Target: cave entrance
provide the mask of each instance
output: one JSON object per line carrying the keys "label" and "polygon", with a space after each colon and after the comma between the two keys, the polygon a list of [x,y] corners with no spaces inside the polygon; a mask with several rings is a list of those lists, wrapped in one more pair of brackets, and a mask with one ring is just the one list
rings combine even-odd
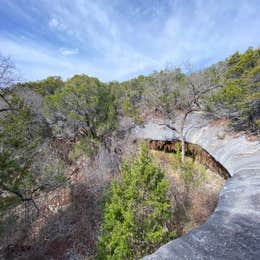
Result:
{"label": "cave entrance", "polygon": [[[204,149],[201,146],[194,144],[186,142],[185,149],[185,155],[192,158],[194,160],[196,160],[211,170],[218,173],[219,175],[225,179],[227,179],[231,177],[229,173],[225,167],[220,163]],[[153,150],[164,151],[162,152],[171,153],[176,153],[177,150],[181,143],[179,140],[166,141],[156,140],[148,140],[149,148]]]}
{"label": "cave entrance", "polygon": [[229,172],[205,150],[201,146],[188,143],[186,143],[186,153],[185,165],[181,164],[179,156],[177,152],[180,147],[180,141],[175,140],[173,141],[147,140],[154,160],[158,163],[165,173],[170,185],[169,190],[169,198],[171,199],[173,212],[173,224],[176,228],[177,233],[177,237],[183,236],[193,229],[203,224],[215,210],[217,204],[220,190],[223,188],[226,178],[227,180],[230,176]]}

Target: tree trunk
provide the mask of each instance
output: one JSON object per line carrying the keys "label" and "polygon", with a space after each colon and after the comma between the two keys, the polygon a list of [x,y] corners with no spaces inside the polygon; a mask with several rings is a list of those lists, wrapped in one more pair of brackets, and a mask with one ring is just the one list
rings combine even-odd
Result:
{"label": "tree trunk", "polygon": [[184,164],[185,150],[185,143],[184,136],[182,136],[181,139],[181,160],[182,164]]}
{"label": "tree trunk", "polygon": [[181,142],[181,160],[182,164],[186,163],[184,162],[185,152],[185,139],[184,128],[186,119],[188,115],[191,111],[187,111],[184,116],[181,124],[180,134]]}

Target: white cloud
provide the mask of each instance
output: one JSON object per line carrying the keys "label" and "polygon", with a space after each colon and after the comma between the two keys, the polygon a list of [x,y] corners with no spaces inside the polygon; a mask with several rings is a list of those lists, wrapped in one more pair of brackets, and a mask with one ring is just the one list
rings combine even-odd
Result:
{"label": "white cloud", "polygon": [[63,56],[74,55],[79,54],[79,49],[78,48],[72,49],[64,48],[60,48],[60,51]]}
{"label": "white cloud", "polygon": [[102,68],[96,68],[94,64],[89,64],[86,60],[76,59],[69,59],[61,54],[57,55],[56,48],[51,49],[48,47],[38,45],[38,43],[31,41],[22,41],[17,38],[12,38],[4,36],[0,36],[0,50],[5,50],[4,55],[10,55],[14,61],[18,68],[22,73],[22,78],[25,80],[38,80],[46,77],[52,75],[57,75],[62,77],[66,79],[73,76],[75,74],[79,74],[83,73],[94,76],[104,75],[104,71],[102,71]]}
{"label": "white cloud", "polygon": [[49,20],[49,23],[48,23],[51,28],[55,28],[58,27],[59,23],[57,19],[55,18],[53,18]]}
{"label": "white cloud", "polygon": [[[102,80],[124,80],[142,73],[148,73],[162,68],[167,64],[180,65],[187,60],[198,66],[205,66],[210,63],[223,59],[237,50],[243,51],[249,46],[256,46],[260,44],[259,37],[260,20],[258,18],[259,9],[247,1],[227,1],[221,0],[217,1],[208,1],[196,0],[187,2],[171,1],[172,5],[163,6],[162,1],[155,1],[155,4],[149,4],[144,1],[138,6],[131,1],[124,4],[117,0],[105,1],[70,0],[57,1],[49,0],[39,1],[37,5],[31,0],[32,5],[36,6],[49,19],[45,20],[48,29],[38,35],[48,35],[48,43],[42,42],[42,37],[37,38],[38,34],[28,34],[25,39],[19,38],[15,32],[13,38],[7,37],[3,43],[0,35],[0,48],[7,51],[19,62],[22,70],[26,71],[29,79],[51,74],[58,74],[66,78],[75,73],[86,73],[98,77]],[[34,20],[25,9],[15,8],[16,12],[24,12],[23,17],[29,17],[33,24],[41,21]],[[125,12],[117,8],[119,3],[124,8]],[[68,48],[72,45],[76,48]]]}
{"label": "white cloud", "polygon": [[[123,31],[127,28],[117,19],[113,9],[108,5],[104,6],[97,3],[98,2],[76,0],[72,2],[66,2],[66,4],[62,5],[57,2],[48,5],[49,16],[53,18],[49,22],[49,26],[51,26],[53,30],[62,31],[63,35],[60,37],[65,37],[81,46],[82,59],[84,59],[84,48],[93,55],[96,55],[100,58],[95,58],[95,66],[99,66],[106,71],[105,75],[99,75],[100,78],[107,80],[122,80],[138,74],[148,69],[152,71],[154,68],[159,66],[156,60],[144,54],[134,46],[128,43],[125,38],[126,31]],[[60,53],[65,56],[78,54],[79,50],[75,49],[60,48]]]}
{"label": "white cloud", "polygon": [[207,66],[217,61],[222,60],[236,51],[243,51],[251,45],[256,47],[260,43],[258,34],[256,28],[260,28],[260,20],[255,18],[257,18],[258,12],[252,4],[250,5],[248,1],[221,1],[191,1],[189,5],[181,4],[177,1],[173,3],[170,15],[162,28],[161,32],[156,39],[158,45],[161,51],[158,57],[162,62],[167,60],[177,65],[181,64],[184,60],[189,60],[197,69],[202,66]]}
{"label": "white cloud", "polygon": [[56,29],[62,31],[66,31],[66,27],[65,24],[56,18],[51,18],[48,23],[49,27],[54,30]]}

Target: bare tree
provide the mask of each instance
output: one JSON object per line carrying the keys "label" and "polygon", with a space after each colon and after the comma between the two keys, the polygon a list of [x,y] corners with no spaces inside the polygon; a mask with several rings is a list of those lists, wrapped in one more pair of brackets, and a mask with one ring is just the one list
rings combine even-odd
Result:
{"label": "bare tree", "polygon": [[187,76],[184,83],[178,86],[178,100],[177,104],[175,108],[180,109],[184,112],[181,121],[179,130],[168,124],[164,124],[170,129],[178,133],[180,137],[181,141],[181,160],[184,164],[185,148],[185,135],[184,130],[186,121],[190,113],[197,111],[206,111],[204,101],[210,94],[223,85],[224,79],[225,63],[219,63],[206,70],[199,72],[194,72]]}
{"label": "bare tree", "polygon": [[150,79],[145,83],[143,99],[144,99],[144,102],[148,108],[153,107],[155,112],[166,115],[166,116],[171,117],[173,116],[173,112],[175,107],[177,103],[177,89],[179,84],[183,77],[183,75],[178,67],[171,70],[165,70],[160,72],[156,72],[151,75]]}
{"label": "bare tree", "polygon": [[11,86],[19,80],[18,72],[15,65],[12,61],[10,57],[6,57],[0,54],[0,97],[4,103],[6,107],[0,108],[0,112],[4,112],[7,111],[12,110],[12,107],[10,102],[9,101],[7,96],[9,92],[8,89]]}

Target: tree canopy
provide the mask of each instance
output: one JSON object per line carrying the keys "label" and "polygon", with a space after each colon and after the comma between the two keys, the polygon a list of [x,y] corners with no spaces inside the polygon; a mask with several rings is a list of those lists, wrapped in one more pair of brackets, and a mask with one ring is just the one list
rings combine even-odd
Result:
{"label": "tree canopy", "polygon": [[86,133],[90,138],[95,139],[100,138],[110,131],[116,128],[117,123],[116,116],[116,108],[114,102],[114,97],[108,86],[101,82],[96,78],[89,77],[85,75],[76,75],[69,80],[68,80],[63,88],[57,90],[53,95],[47,95],[45,101],[48,107],[49,111],[56,113],[60,113],[65,116],[66,120],[71,122],[76,132],[81,128],[84,128]]}
{"label": "tree canopy", "polygon": [[221,89],[221,90],[211,97],[211,103],[213,107],[213,111],[218,114],[226,116],[232,120],[232,123],[235,129],[240,130],[248,130],[259,131],[260,125],[260,53],[260,49],[249,48],[245,53],[241,54],[237,52],[226,60],[227,68],[225,74],[225,83]]}
{"label": "tree canopy", "polygon": [[168,196],[168,183],[164,177],[164,173],[152,160],[147,147],[143,146],[139,155],[129,163],[125,162],[122,171],[122,181],[113,180],[111,191],[107,196],[107,200],[105,204],[103,222],[101,226],[101,232],[98,245],[98,255],[99,259],[129,259],[138,258],[151,252],[156,248],[174,236],[174,233],[170,225],[171,213],[171,207],[170,200]]}

